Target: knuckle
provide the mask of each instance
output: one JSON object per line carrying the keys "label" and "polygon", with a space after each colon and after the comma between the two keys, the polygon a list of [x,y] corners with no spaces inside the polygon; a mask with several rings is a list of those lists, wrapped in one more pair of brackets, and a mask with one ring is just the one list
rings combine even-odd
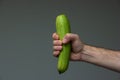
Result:
{"label": "knuckle", "polygon": [[53,33],[52,37],[54,40],[58,40],[59,38],[59,36],[55,33]]}
{"label": "knuckle", "polygon": [[71,36],[71,33],[67,33],[66,36],[69,36],[67,37]]}
{"label": "knuckle", "polygon": [[53,33],[52,36],[53,39],[55,37],[55,33]]}
{"label": "knuckle", "polygon": [[54,50],[59,51],[62,49],[62,46],[54,46],[54,48],[53,46]]}
{"label": "knuckle", "polygon": [[57,48],[57,46],[54,46],[53,49],[56,50]]}
{"label": "knuckle", "polygon": [[59,40],[54,40],[53,43],[55,45],[61,45],[63,43]]}
{"label": "knuckle", "polygon": [[75,34],[75,36],[78,40],[79,39],[79,35],[77,34]]}
{"label": "knuckle", "polygon": [[59,55],[59,51],[54,51],[53,54],[53,56],[57,57]]}
{"label": "knuckle", "polygon": [[53,42],[54,46],[56,43],[55,39]]}

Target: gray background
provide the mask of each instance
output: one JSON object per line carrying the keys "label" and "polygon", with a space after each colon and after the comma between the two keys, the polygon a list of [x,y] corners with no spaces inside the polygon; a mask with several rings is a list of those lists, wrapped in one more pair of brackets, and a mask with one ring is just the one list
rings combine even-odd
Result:
{"label": "gray background", "polygon": [[120,1],[118,0],[0,0],[0,80],[120,80],[120,74],[116,72],[105,69],[101,67],[96,66],[92,64],[81,62],[70,62],[69,68],[64,74],[60,75],[58,73],[56,68],[57,62],[57,58],[53,57],[52,52],[52,38],[51,36],[54,31],[55,33],[55,20],[56,16],[62,13],[64,13],[69,17],[71,24],[72,32],[75,33],[79,34],[82,40],[86,43],[91,45],[103,47],[117,50],[120,49]]}

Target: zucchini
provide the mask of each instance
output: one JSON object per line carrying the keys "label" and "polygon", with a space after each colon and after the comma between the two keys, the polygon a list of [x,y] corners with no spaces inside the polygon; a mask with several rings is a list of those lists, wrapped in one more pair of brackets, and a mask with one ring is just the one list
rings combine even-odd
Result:
{"label": "zucchini", "polygon": [[[57,69],[59,73],[59,74],[63,73],[67,70],[69,65],[69,61],[71,49],[71,44],[69,43],[61,45],[63,46],[63,47],[61,51],[59,57],[58,55],[58,60]],[[60,40],[64,40],[63,39],[66,34],[71,32],[70,25],[69,21],[66,15],[65,14],[61,14],[57,16],[56,19],[56,31],[59,36]]]}

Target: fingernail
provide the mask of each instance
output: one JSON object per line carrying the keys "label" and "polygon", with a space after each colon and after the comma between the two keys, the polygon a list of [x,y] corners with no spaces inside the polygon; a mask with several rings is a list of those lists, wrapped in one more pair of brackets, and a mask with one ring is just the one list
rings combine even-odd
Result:
{"label": "fingernail", "polygon": [[63,43],[66,43],[68,41],[65,39],[63,39]]}

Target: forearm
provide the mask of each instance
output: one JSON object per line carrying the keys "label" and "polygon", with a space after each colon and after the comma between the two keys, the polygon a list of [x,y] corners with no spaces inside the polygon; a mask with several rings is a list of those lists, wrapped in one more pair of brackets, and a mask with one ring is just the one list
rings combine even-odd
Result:
{"label": "forearm", "polygon": [[82,60],[87,62],[95,64],[103,67],[118,71],[120,72],[120,51],[115,51],[102,48],[99,48],[87,45],[84,45],[84,47],[82,51],[82,57],[81,55]]}

